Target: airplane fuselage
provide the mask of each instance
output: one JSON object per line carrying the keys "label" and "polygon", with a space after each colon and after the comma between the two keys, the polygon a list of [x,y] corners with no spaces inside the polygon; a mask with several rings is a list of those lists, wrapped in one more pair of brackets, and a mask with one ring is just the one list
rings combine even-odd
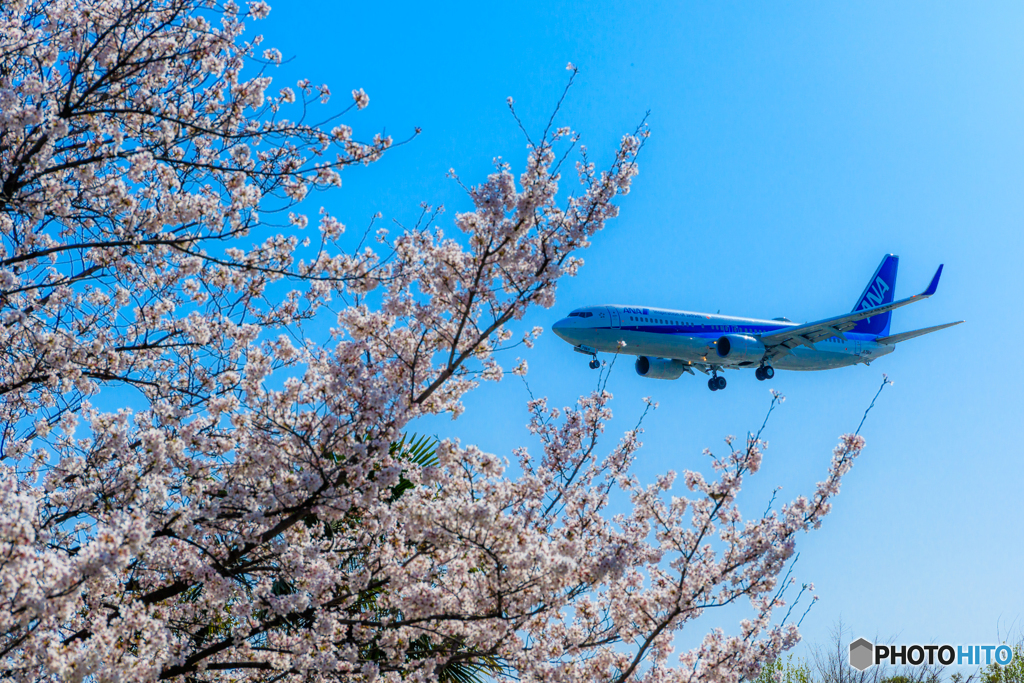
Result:
{"label": "airplane fuselage", "polygon": [[[604,305],[581,308],[555,323],[552,329],[561,338],[586,354],[591,349],[601,352],[679,360],[691,364],[714,366],[722,369],[756,367],[760,362],[749,357],[721,358],[716,350],[716,341],[729,334],[755,338],[799,325],[784,319],[768,320],[637,306]],[[877,335],[848,332],[841,337],[833,336],[808,346],[799,346],[772,361],[775,368],[788,370],[823,370],[869,362],[894,350],[894,346],[875,342]]]}

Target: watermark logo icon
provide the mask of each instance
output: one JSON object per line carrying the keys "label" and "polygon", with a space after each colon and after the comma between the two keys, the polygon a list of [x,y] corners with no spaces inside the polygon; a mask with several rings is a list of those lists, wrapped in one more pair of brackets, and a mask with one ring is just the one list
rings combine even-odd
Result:
{"label": "watermark logo icon", "polygon": [[849,662],[852,667],[859,671],[864,671],[875,664],[874,651],[874,646],[871,642],[864,638],[860,638],[849,644]]}

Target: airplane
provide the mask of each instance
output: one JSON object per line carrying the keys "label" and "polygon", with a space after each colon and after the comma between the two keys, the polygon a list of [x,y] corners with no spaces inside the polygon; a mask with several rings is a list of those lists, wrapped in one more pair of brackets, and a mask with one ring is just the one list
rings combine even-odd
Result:
{"label": "airplane", "polygon": [[921,294],[893,301],[899,256],[885,255],[851,313],[808,323],[795,323],[784,317],[768,320],[636,306],[608,305],[584,307],[574,310],[553,325],[554,334],[573,345],[575,351],[591,356],[590,368],[599,369],[598,352],[636,355],[635,370],[639,376],[655,379],[678,379],[684,372],[694,375],[697,370],[709,376],[708,387],[713,391],[727,388],[726,378],[718,373],[727,369],[755,369],[755,377],[761,381],[773,378],[776,369],[808,371],[829,369],[871,362],[894,351],[897,343],[960,324],[963,320],[896,334],[889,334],[892,310],[929,298],[936,292],[943,266],[939,266],[927,288]]}

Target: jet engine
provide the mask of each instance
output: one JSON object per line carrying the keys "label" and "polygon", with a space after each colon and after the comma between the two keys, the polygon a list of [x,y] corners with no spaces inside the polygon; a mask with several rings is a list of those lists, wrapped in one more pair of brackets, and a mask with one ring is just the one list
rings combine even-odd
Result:
{"label": "jet engine", "polygon": [[716,343],[717,355],[731,363],[739,364],[760,362],[765,352],[765,347],[761,341],[748,335],[728,334],[719,338]]}
{"label": "jet engine", "polygon": [[639,356],[635,362],[635,369],[638,375],[648,378],[659,379],[675,379],[679,378],[687,366],[687,364],[677,359],[650,358],[645,356]]}

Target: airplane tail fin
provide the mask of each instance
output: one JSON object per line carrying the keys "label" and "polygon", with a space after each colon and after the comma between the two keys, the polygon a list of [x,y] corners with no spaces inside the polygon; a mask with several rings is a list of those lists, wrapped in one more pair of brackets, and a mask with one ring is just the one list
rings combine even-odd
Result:
{"label": "airplane tail fin", "polygon": [[[899,257],[891,254],[885,256],[854,307],[853,312],[886,304],[893,303]],[[889,334],[892,311],[859,321],[850,332],[885,336]]]}

